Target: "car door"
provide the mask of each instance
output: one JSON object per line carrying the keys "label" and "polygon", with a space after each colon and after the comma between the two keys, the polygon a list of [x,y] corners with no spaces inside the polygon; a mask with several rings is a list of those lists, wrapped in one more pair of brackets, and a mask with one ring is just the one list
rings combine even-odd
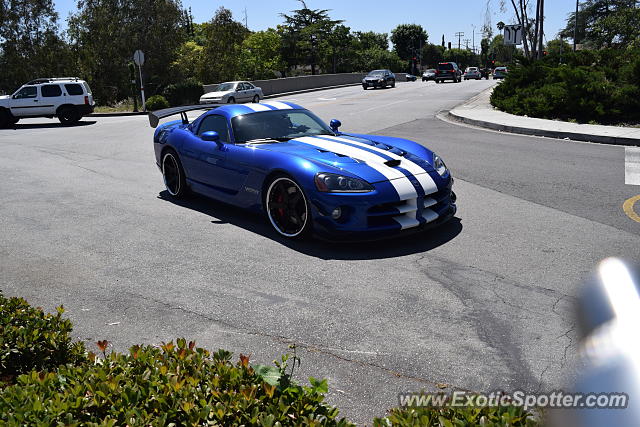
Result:
{"label": "car door", "polygon": [[11,96],[12,98],[10,104],[10,111],[15,117],[36,116],[41,115],[41,111],[42,111],[38,86],[24,86]]}
{"label": "car door", "polygon": [[254,85],[248,82],[244,82],[247,94],[247,99],[248,101],[252,101],[255,95],[258,93],[257,90]]}
{"label": "car door", "polygon": [[40,102],[41,100],[41,114],[48,115],[54,115],[58,107],[62,104],[64,99],[63,94],[62,87],[58,84],[45,84],[40,87],[41,95]]}
{"label": "car door", "polygon": [[241,94],[241,98],[243,102],[251,101],[252,97],[251,91],[247,83],[243,82],[239,84]]}
{"label": "car door", "polygon": [[[227,193],[232,191],[231,172],[226,168],[227,148],[230,140],[228,123],[226,117],[216,114],[210,114],[202,119],[197,129],[186,138],[181,149],[181,158],[188,178],[209,186],[219,191]],[[201,140],[201,135],[208,131],[216,131],[220,138],[219,143]]]}

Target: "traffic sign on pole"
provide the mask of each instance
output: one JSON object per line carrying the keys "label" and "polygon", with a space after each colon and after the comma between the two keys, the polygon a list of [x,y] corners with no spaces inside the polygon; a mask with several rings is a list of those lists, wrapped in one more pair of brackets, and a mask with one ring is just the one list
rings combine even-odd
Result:
{"label": "traffic sign on pole", "polygon": [[522,44],[522,25],[504,25],[504,45],[518,45]]}
{"label": "traffic sign on pole", "polygon": [[144,53],[140,50],[136,50],[133,55],[133,59],[136,65],[138,65],[140,80],[140,86],[142,103],[142,107],[143,111],[146,111],[146,103],[144,91],[144,86],[141,68],[144,63]]}

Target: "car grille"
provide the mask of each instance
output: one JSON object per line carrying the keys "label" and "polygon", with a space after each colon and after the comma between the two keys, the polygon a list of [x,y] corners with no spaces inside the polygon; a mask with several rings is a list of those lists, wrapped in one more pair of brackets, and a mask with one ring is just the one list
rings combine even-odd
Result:
{"label": "car grille", "polygon": [[451,204],[451,189],[444,189],[423,198],[410,199],[376,205],[367,210],[367,222],[369,228],[383,228],[393,226],[397,226],[398,223],[402,223],[403,218],[415,218],[419,203],[422,203],[422,217],[428,223],[437,219],[442,211]]}

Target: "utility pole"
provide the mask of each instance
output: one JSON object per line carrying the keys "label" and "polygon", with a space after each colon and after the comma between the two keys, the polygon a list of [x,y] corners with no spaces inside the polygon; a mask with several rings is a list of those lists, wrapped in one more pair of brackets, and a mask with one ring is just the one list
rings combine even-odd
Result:
{"label": "utility pole", "polygon": [[461,46],[460,41],[461,43],[461,37],[465,35],[464,34],[463,32],[456,32],[455,35],[459,39],[458,42],[458,48],[459,50]]}
{"label": "utility pole", "polygon": [[543,48],[544,28],[543,30],[544,24],[544,0],[539,0],[539,29],[538,38],[539,36],[538,45],[538,59],[543,59]]}
{"label": "utility pole", "polygon": [[466,50],[469,50],[469,42],[472,40],[468,39],[464,39],[465,44],[466,48]]}
{"label": "utility pole", "polygon": [[575,53],[576,49],[576,43],[577,35],[578,21],[579,1],[580,0],[576,0],[576,7],[574,19],[574,29],[573,46],[573,50]]}
{"label": "utility pole", "polygon": [[245,6],[244,11],[244,20],[245,28],[248,29],[248,23],[247,10]]}
{"label": "utility pole", "polygon": [[472,25],[472,44],[473,52],[475,55],[475,25]]}

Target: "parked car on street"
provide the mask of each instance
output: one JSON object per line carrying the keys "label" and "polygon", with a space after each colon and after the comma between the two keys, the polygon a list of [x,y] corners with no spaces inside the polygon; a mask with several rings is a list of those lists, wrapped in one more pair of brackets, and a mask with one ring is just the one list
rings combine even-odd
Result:
{"label": "parked car on street", "polygon": [[395,87],[395,76],[390,70],[386,69],[382,69],[380,70],[374,70],[370,72],[363,78],[362,82],[362,86],[364,90],[370,87],[375,87],[373,88],[381,87],[385,88],[388,86]]}
{"label": "parked car on street", "polygon": [[62,124],[66,125],[76,123],[83,117],[93,112],[95,104],[90,87],[85,81],[75,77],[63,77],[59,78],[39,78],[29,82],[22,86],[13,94],[9,96],[0,96],[0,128],[15,124],[22,118],[45,117],[51,118],[57,117]]}
{"label": "parked car on street", "polygon": [[436,74],[436,70],[434,69],[428,69],[422,73],[422,79],[423,83],[425,81],[433,80],[435,81]]}
{"label": "parked car on street", "polygon": [[245,81],[222,82],[211,92],[206,93],[200,97],[200,104],[218,104],[251,102],[256,103],[263,99],[263,93],[261,88],[253,85],[252,83]]}
{"label": "parked car on street", "polygon": [[456,83],[460,82],[462,78],[462,72],[458,66],[455,62],[443,62],[438,64],[436,71],[436,75],[435,79],[436,83],[444,82],[446,80],[451,80]]}
{"label": "parked car on street", "polygon": [[507,67],[496,67],[493,72],[493,79],[504,79],[506,76],[508,72],[508,71]]}
{"label": "parked car on street", "polygon": [[482,77],[478,67],[469,67],[465,70],[464,79],[465,80],[473,79],[477,80],[481,80]]}
{"label": "parked car on street", "polygon": [[406,79],[407,81],[411,81],[415,82],[417,79],[418,78],[414,75],[410,74],[406,74]]}

